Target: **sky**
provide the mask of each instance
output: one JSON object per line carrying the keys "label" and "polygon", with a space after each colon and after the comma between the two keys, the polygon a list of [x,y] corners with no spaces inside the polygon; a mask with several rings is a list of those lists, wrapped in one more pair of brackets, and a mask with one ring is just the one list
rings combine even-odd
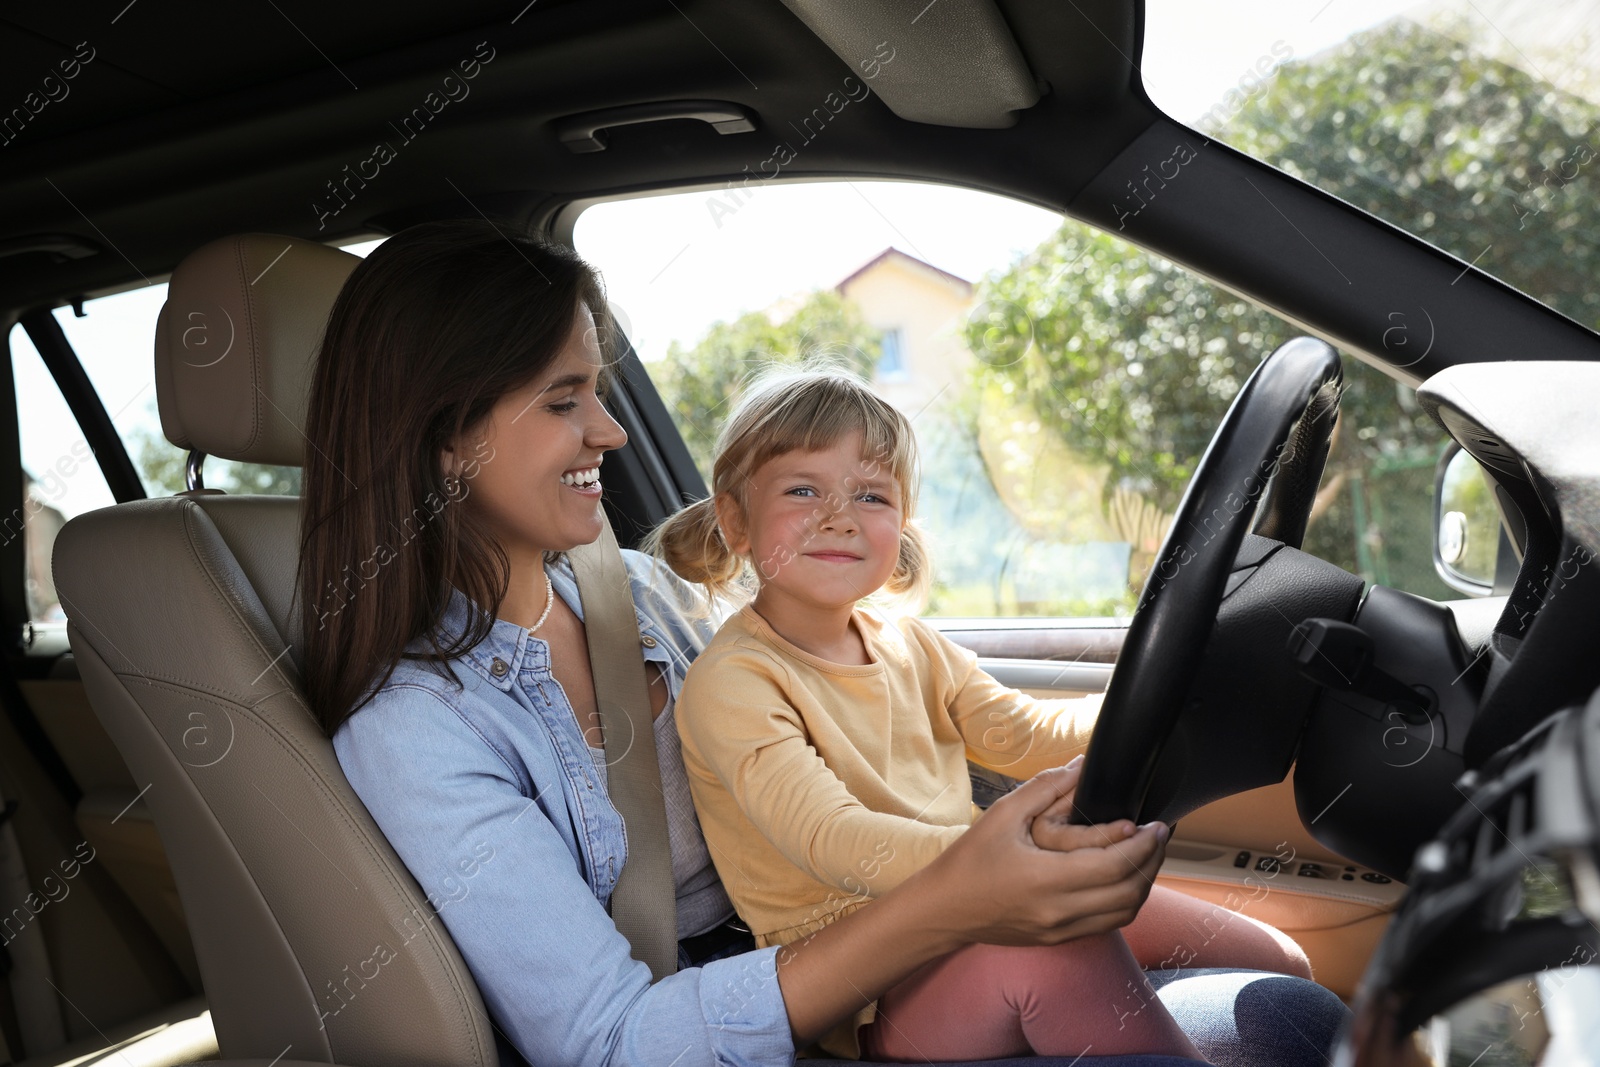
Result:
{"label": "sky", "polygon": [[1264,56],[1272,59],[1274,45],[1281,41],[1294,58],[1308,58],[1365,29],[1418,6],[1415,0],[1292,0],[1147,0],[1145,49],[1140,64],[1147,92],[1155,103],[1179,122],[1193,122],[1221,99]]}
{"label": "sky", "polygon": [[[714,191],[647,197],[595,206],[578,219],[574,244],[603,273],[609,294],[643,359],[660,359],[671,340],[693,343],[716,320],[729,319],[810,289],[830,286],[891,245],[972,282],[1008,266],[1056,229],[1061,218],[1048,210],[983,193],[921,184],[853,181],[768,184],[730,202]],[[1199,117],[1280,41],[1297,57],[1308,56],[1400,11],[1407,5],[1375,0],[1236,0],[1205,4],[1187,0],[1148,0],[1144,67],[1151,97],[1168,113],[1187,122]],[[166,286],[157,284],[90,302],[84,319],[63,308],[56,313],[113,420],[125,435],[137,424],[159,432],[152,379],[154,323]],[[47,498],[69,517],[113,502],[102,478],[93,468],[77,469],[73,448],[83,449],[73,419],[20,327],[11,336],[22,424],[24,465],[48,487]]]}
{"label": "sky", "polygon": [[714,191],[644,198],[595,206],[580,216],[573,238],[577,251],[602,271],[611,298],[637,351],[647,361],[664,355],[670,340],[693,342],[712,321],[729,319],[803,291],[832,287],[891,245],[971,282],[1010,263],[1059,228],[1062,216],[1042,208],[972,190],[900,182],[852,181],[755,186],[731,213],[723,213],[724,197]]}

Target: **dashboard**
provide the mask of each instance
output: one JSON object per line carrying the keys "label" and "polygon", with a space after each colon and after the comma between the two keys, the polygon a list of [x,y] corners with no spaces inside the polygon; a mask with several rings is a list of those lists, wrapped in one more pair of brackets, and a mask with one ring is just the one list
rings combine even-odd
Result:
{"label": "dashboard", "polygon": [[[1418,387],[1417,400],[1481,466],[1520,564],[1507,596],[1475,613],[1381,586],[1367,589],[1350,626],[1371,649],[1358,671],[1384,681],[1386,692],[1357,678],[1327,678],[1307,719],[1295,772],[1296,805],[1319,843],[1393,879],[1406,878],[1417,851],[1461,806],[1489,758],[1565,707],[1581,702],[1600,685],[1600,656],[1594,646],[1600,617],[1600,423],[1593,400],[1600,395],[1600,363],[1534,361],[1459,365],[1436,374]],[[1495,613],[1486,628],[1484,611]]]}
{"label": "dashboard", "polygon": [[1595,565],[1600,553],[1600,426],[1594,403],[1600,395],[1600,364],[1567,360],[1464,364],[1435,374],[1418,389],[1417,400],[1483,468],[1522,563],[1504,609],[1482,654],[1489,662],[1481,702],[1464,748],[1468,766],[1478,766],[1560,708],[1585,699],[1600,683],[1600,659],[1592,646],[1600,616],[1600,578]]}

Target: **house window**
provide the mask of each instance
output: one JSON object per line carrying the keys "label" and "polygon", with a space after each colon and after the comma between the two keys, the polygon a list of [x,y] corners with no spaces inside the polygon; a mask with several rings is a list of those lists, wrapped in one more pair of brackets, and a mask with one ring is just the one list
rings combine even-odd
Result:
{"label": "house window", "polygon": [[883,330],[881,345],[881,353],[876,369],[879,380],[903,380],[909,377],[904,356],[901,330],[897,327]]}

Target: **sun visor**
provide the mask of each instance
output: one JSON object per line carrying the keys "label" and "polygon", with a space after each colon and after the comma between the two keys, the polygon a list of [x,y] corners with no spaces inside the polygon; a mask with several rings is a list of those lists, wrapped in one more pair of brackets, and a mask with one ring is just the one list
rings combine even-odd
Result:
{"label": "sun visor", "polygon": [[992,0],[786,0],[782,2],[859,76],[869,78],[869,86],[900,119],[934,125],[976,128],[1006,128],[1017,123],[1017,111],[1033,106],[1041,97],[1041,85],[1029,69],[1017,41]]}

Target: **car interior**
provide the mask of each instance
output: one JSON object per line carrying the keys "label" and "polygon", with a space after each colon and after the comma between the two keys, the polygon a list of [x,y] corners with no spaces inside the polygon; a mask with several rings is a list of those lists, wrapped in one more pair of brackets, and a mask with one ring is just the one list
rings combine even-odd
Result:
{"label": "car interior", "polygon": [[[0,523],[0,611],[12,634],[0,679],[0,1053],[22,1065],[240,1063],[494,1064],[509,1056],[448,933],[349,785],[298,689],[299,617],[292,609],[309,370],[337,290],[372,242],[432,218],[496,218],[573,245],[605,272],[664,272],[665,212],[684,202],[720,229],[767,198],[914,183],[1009,203],[1124,243],[1274,316],[1285,341],[1264,346],[1235,333],[1240,383],[1205,425],[1138,581],[1117,611],[950,609],[929,617],[1002,682],[1042,697],[1108,693],[1079,796],[1087,815],[1175,821],[1159,883],[1278,926],[1306,949],[1317,981],[1352,1003],[1411,882],[1418,853],[1461,811],[1486,764],[1600,687],[1600,661],[1585,649],[1600,593],[1592,414],[1600,316],[1583,321],[1394,221],[1169,115],[1151,96],[1145,62],[1159,5],[1113,0],[746,0],[630,0],[235,8],[116,1],[0,14],[0,154],[0,296],[13,370],[0,403],[0,473],[19,507]],[[1417,483],[1428,594],[1318,550],[1340,409],[1358,374],[1391,390],[1439,435]],[[707,489],[692,418],[683,420],[639,305],[618,316],[630,336],[607,402],[630,440],[607,464],[607,511],[622,546]],[[121,366],[116,390],[83,339],[101,300],[153,294],[150,330],[106,338]],[[970,296],[975,286],[916,256],[906,276]],[[1427,345],[1394,346],[1395,313],[1425,308]],[[133,403],[154,403],[161,441],[135,440],[123,427]],[[68,515],[56,488],[94,479],[102,505]],[[980,806],[1016,783],[974,765]],[[1479,487],[1489,526],[1452,500],[1459,486]],[[1451,567],[1470,547],[1489,561],[1475,576]],[[404,946],[374,979],[374,946]],[[978,338],[993,322],[962,306]]]}

